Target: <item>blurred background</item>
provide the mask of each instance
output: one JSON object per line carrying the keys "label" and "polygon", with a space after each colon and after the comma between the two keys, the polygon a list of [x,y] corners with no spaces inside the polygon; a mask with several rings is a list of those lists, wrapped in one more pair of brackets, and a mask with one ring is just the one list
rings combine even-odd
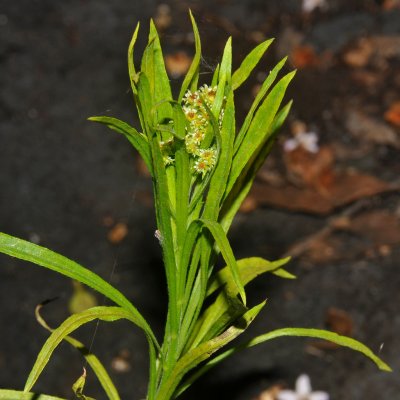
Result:
{"label": "blurred background", "polygon": [[[286,71],[299,70],[286,98],[295,102],[270,159],[266,163],[229,234],[237,258],[256,255],[270,259],[293,255],[289,269],[299,277],[294,282],[266,276],[249,287],[249,304],[268,297],[268,306],[249,331],[250,336],[287,326],[326,328],[362,340],[398,371],[400,346],[400,276],[398,271],[400,250],[400,2],[396,0],[269,0],[138,1],[74,0],[2,0],[0,8],[0,230],[35,242],[74,259],[109,280],[129,297],[161,336],[166,306],[166,294],[152,203],[151,182],[137,155],[123,138],[103,127],[86,121],[88,116],[109,114],[139,127],[127,75],[126,52],[134,27],[141,20],[141,31],[135,53],[139,56],[145,45],[149,18],[154,18],[162,40],[167,67],[173,84],[177,88],[193,56],[193,37],[187,11],[190,6],[198,22],[203,45],[202,80],[208,83],[228,37],[233,36],[234,66],[258,43],[273,36],[275,40],[262,62],[236,97],[238,123],[242,120],[269,69],[285,55],[289,56]],[[382,373],[362,355],[318,341],[287,338],[261,345],[224,362],[184,395],[181,399],[271,400],[279,387],[292,387],[297,376],[307,372],[315,389],[326,390],[333,399],[352,400],[396,399],[400,391],[398,373]],[[58,297],[42,311],[49,325],[56,326],[69,314],[68,305],[74,290],[71,281],[56,274],[7,257],[0,256],[0,387],[21,389],[38,351],[49,334],[35,322],[34,307],[46,299]],[[123,399],[141,399],[145,395],[147,375],[147,346],[140,331],[123,322],[99,325],[92,348],[109,369]],[[72,399],[71,385],[81,374],[83,363],[79,355],[64,343],[56,352],[34,390]],[[85,394],[98,399],[105,398],[93,376],[89,376]],[[93,324],[80,330],[77,336],[89,344],[96,328]]]}

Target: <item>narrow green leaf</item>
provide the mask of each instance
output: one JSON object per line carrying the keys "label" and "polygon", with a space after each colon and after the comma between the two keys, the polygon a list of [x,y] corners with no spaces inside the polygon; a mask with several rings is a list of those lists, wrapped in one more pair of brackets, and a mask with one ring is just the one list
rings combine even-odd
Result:
{"label": "narrow green leaf", "polygon": [[264,306],[266,302],[262,302],[245,313],[237,324],[231,326],[222,334],[202,344],[196,348],[183,355],[181,359],[177,362],[171,374],[165,382],[161,386],[159,392],[159,397],[165,399],[177,397],[176,388],[179,384],[186,373],[196,367],[200,363],[204,361],[221,348],[243,333],[248,327]]}
{"label": "narrow green leaf", "polygon": [[213,73],[212,81],[211,83],[211,87],[213,87],[217,85],[218,84],[218,80],[220,68],[220,64],[217,64]]}
{"label": "narrow green leaf", "polygon": [[234,91],[243,84],[249,76],[252,71],[258,63],[270,45],[273,41],[273,39],[268,40],[261,43],[252,50],[245,58],[238,69],[234,73],[232,77],[232,85]]}
{"label": "narrow green leaf", "polygon": [[[202,217],[211,220],[217,220],[221,202],[223,197],[230,171],[232,161],[235,124],[235,109],[233,95],[233,91],[230,89],[228,96],[222,126],[220,132],[218,126],[214,126],[214,134],[217,138],[218,150],[218,160],[211,177],[209,188],[205,203],[204,209]],[[216,121],[211,116],[210,120],[216,125]]]}
{"label": "narrow green leaf", "polygon": [[216,119],[218,119],[223,103],[224,99],[227,94],[226,91],[226,87],[231,87],[231,79],[232,57],[232,39],[233,38],[229,37],[226,43],[224,50],[223,55],[220,66],[218,77],[217,92],[212,107],[212,111]]}
{"label": "narrow green leaf", "polygon": [[124,135],[133,146],[139,153],[144,161],[148,169],[152,174],[152,169],[150,149],[146,136],[140,133],[134,128],[128,124],[116,118],[105,116],[95,116],[88,118],[88,120],[100,123],[105,125],[111,129],[115,131]]}
{"label": "narrow green leaf", "polygon": [[[200,343],[213,337],[221,333],[223,329],[244,313],[246,309],[241,302],[237,299],[238,289],[234,281],[229,267],[227,266],[219,271],[211,280],[207,292],[207,297],[223,285],[223,289],[214,302],[206,309],[198,320],[188,343],[191,348],[195,347]],[[240,279],[244,286],[261,274],[266,272],[277,273],[286,277],[292,277],[294,276],[281,269],[282,265],[286,264],[290,258],[281,259],[274,262],[270,262],[262,258],[256,257],[237,260]],[[284,271],[283,273],[277,271]]]}
{"label": "narrow green leaf", "polygon": [[140,117],[141,115],[141,120],[142,128],[145,130],[147,138],[150,144],[152,132],[150,128],[154,126],[153,115],[151,112],[152,108],[152,97],[149,79],[145,72],[140,72],[139,75],[137,89],[137,106]]}
{"label": "narrow green leaf", "polygon": [[215,337],[223,332],[229,324],[233,323],[248,310],[238,298],[227,291],[222,291],[217,297],[215,301],[209,306],[197,320],[193,330],[185,348],[185,351],[198,347],[202,343]]}
{"label": "narrow green leaf", "polygon": [[170,104],[172,105],[173,111],[174,133],[175,136],[180,139],[183,140],[185,139],[186,133],[187,120],[180,103],[171,100]]}
{"label": "narrow green leaf", "polygon": [[136,94],[137,92],[137,83],[138,77],[135,69],[134,62],[134,48],[137,38],[140,25],[139,21],[134,32],[128,48],[128,68],[131,85],[133,93]]}
{"label": "narrow green leaf", "polygon": [[[282,275],[280,272],[282,266],[289,262],[290,257],[283,258],[272,262],[259,257],[253,257],[237,260],[237,263],[240,279],[244,286],[260,275],[266,272]],[[209,296],[221,287],[225,287],[225,290],[233,295],[237,293],[237,288],[235,283],[232,279],[230,268],[226,266],[216,273],[210,281],[206,296]],[[282,274],[288,278],[295,278],[292,274],[286,273],[290,275]]]}
{"label": "narrow green leaf", "polygon": [[224,258],[226,263],[229,267],[234,281],[243,302],[246,306],[246,297],[243,285],[241,281],[238,269],[237,263],[230,245],[225,233],[221,225],[214,221],[209,220],[201,219],[201,221],[204,225],[210,232],[214,238]]}
{"label": "narrow green leaf", "polygon": [[326,340],[362,353],[363,354],[374,362],[380,370],[391,372],[392,370],[386,363],[372,352],[368,347],[356,340],[348,337],[339,335],[335,333],[324,330],[305,328],[281,328],[283,329],[278,329],[252,339],[249,341],[227,350],[215,357],[205,364],[198,370],[185,382],[177,389],[177,396],[184,392],[195,381],[212,368],[232,355],[240,351],[276,338],[287,336],[316,338]]}
{"label": "narrow green leaf", "polygon": [[[98,379],[105,392],[110,400],[120,400],[120,398],[117,390],[106,370],[101,362],[94,354],[90,352],[88,348],[84,346],[81,342],[74,338],[70,336],[65,336],[64,340],[81,353],[91,368]],[[54,331],[46,322],[41,316],[40,311],[44,303],[37,306],[35,310],[35,315],[38,322],[42,326],[51,333]]]}
{"label": "narrow green leaf", "polygon": [[278,329],[257,337],[251,340],[247,343],[246,347],[250,347],[267,341],[273,339],[285,336],[300,337],[308,337],[326,340],[361,353],[372,360],[381,370],[391,372],[391,368],[382,360],[377,356],[366,346],[360,342],[352,338],[340,335],[336,333],[324,330],[304,328],[284,328],[282,329]]}
{"label": "narrow green leaf", "polygon": [[146,75],[149,81],[150,87],[150,91],[153,105],[160,104],[157,108],[157,114],[156,121],[160,122],[171,116],[171,107],[168,101],[172,100],[171,87],[170,89],[169,79],[166,70],[162,51],[158,34],[153,21],[151,19],[148,45],[145,50],[143,55],[141,69]]}
{"label": "narrow green leaf", "polygon": [[85,268],[73,261],[61,255],[41,246],[29,242],[0,232],[0,252],[19,259],[28,261],[32,263],[52,270],[82,283],[101,293],[120,306],[134,318],[139,321],[139,325],[153,341],[155,345],[159,348],[157,341],[150,327],[144,318],[126,297],[120,292],[93,272]]}
{"label": "narrow green leaf", "polygon": [[179,265],[180,269],[178,278],[179,280],[180,294],[182,297],[180,301],[182,301],[182,305],[183,307],[185,302],[184,300],[186,291],[184,290],[185,286],[192,287],[196,273],[197,268],[197,264],[194,265],[189,269],[190,262],[195,246],[197,240],[201,229],[201,225],[199,221],[192,221],[188,228],[182,233],[183,240],[184,240],[180,254]]}
{"label": "narrow green leaf", "polygon": [[165,338],[164,343],[170,348],[166,351],[167,357],[164,366],[166,371],[174,366],[177,348],[177,341],[178,339],[176,335],[171,336],[169,332],[177,332],[179,324],[179,311],[177,302],[178,294],[177,290],[178,284],[175,250],[173,239],[171,214],[171,199],[175,200],[175,188],[170,187],[160,148],[158,135],[154,134],[151,138],[151,151],[153,163],[154,175],[153,181],[157,224],[161,237],[162,254],[166,273],[169,302],[167,320],[167,327],[165,331]]}
{"label": "narrow green leaf", "polygon": [[220,214],[220,222],[226,232],[228,230],[233,220],[233,219],[250,190],[258,171],[264,163],[266,158],[270,152],[274,143],[278,131],[285,120],[291,108],[292,100],[287,105],[280,110],[271,125],[270,129],[269,138],[266,144],[259,150],[258,154],[255,154],[254,161],[246,166],[230,191],[225,191],[225,196]]}
{"label": "narrow green leaf", "polygon": [[295,337],[303,337],[316,338],[326,340],[361,353],[374,362],[380,370],[391,372],[392,370],[384,361],[377,356],[366,346],[360,342],[350,337],[340,335],[336,333],[324,330],[309,328],[293,328],[289,327],[275,330],[254,338],[243,344],[228,350],[218,356],[218,360],[214,360],[219,362],[240,350],[246,349],[273,339],[286,336]]}
{"label": "narrow green leaf", "polygon": [[253,119],[253,117],[260,103],[261,103],[269,89],[274,82],[279,72],[282,68],[286,62],[287,58],[286,56],[277,64],[269,74],[267,78],[263,83],[249,111],[246,116],[245,120],[236,138],[234,148],[234,153],[237,152],[243,140],[247,133],[249,127]]}
{"label": "narrow green leaf", "polygon": [[248,131],[235,155],[232,165],[231,173],[229,179],[227,190],[228,193],[232,187],[250,159],[254,156],[255,152],[266,143],[271,133],[271,125],[279,108],[287,87],[294,76],[295,70],[285,76],[279,81],[266,98],[258,110],[254,118],[249,127]]}
{"label": "narrow green leaf", "polygon": [[[29,375],[24,388],[24,392],[29,392],[39,377],[49,360],[53,352],[56,348],[69,334],[83,325],[96,319],[99,319],[103,321],[112,322],[121,319],[128,319],[136,325],[141,327],[141,321],[129,312],[120,307],[98,306],[73,315],[66,319],[58,328],[54,329],[51,335],[46,341],[38,355],[37,359]],[[152,346],[151,340],[149,340],[149,345]]]}
{"label": "narrow green leaf", "polygon": [[192,13],[189,9],[189,13],[193,29],[194,36],[195,42],[195,54],[190,67],[186,75],[184,80],[179,94],[178,101],[181,102],[183,97],[188,89],[195,91],[197,87],[199,74],[199,70],[201,57],[201,42],[199,33],[197,25]]}
{"label": "narrow green leaf", "polygon": [[0,400],[66,400],[59,397],[52,396],[43,394],[34,393],[28,392],[30,393],[15,390],[1,389],[0,390]]}

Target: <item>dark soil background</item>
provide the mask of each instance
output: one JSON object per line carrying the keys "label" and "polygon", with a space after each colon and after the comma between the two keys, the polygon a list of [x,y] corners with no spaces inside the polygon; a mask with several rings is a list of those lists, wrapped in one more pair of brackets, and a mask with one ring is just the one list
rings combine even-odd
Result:
{"label": "dark soil background", "polygon": [[[271,36],[277,38],[252,80],[237,96],[239,120],[244,115],[265,72],[285,54],[290,55],[287,70],[299,69],[287,98],[294,98],[293,110],[272,155],[261,172],[254,189],[232,228],[231,239],[237,258],[255,255],[273,259],[289,254],[294,256],[289,268],[299,277],[294,282],[267,277],[254,283],[249,290],[251,303],[268,296],[268,306],[249,331],[250,336],[285,326],[329,328],[362,340],[394,368],[393,374],[379,372],[369,360],[349,350],[306,339],[282,339],[259,346],[228,360],[198,382],[182,399],[227,399],[236,400],[267,399],[267,390],[275,385],[292,386],[298,374],[309,373],[314,388],[328,391],[332,400],[400,400],[399,358],[400,348],[400,277],[399,273],[400,237],[400,203],[399,184],[400,162],[400,10],[398,1],[314,1],[322,6],[306,11],[300,0],[182,1],[143,1],[69,0],[1,0],[0,13],[0,230],[38,243],[70,257],[108,279],[116,261],[112,283],[128,296],[161,335],[166,302],[165,290],[152,205],[151,184],[133,150],[121,137],[85,120],[89,116],[107,113],[138,125],[127,77],[126,50],[136,22],[143,22],[136,55],[144,48],[149,17],[156,17],[173,81],[179,82],[181,71],[192,54],[193,46],[187,7],[191,7],[198,21],[204,48],[204,81],[208,80],[229,35],[233,36],[235,65],[260,41]],[[67,305],[73,291],[70,281],[51,272],[2,256],[0,262],[0,388],[22,388],[36,355],[48,335],[34,319],[34,307],[45,299],[59,297],[42,312],[50,325],[57,326],[68,314]],[[92,348],[109,369],[124,400],[144,398],[147,375],[146,343],[141,333],[127,323],[100,324]],[[71,385],[82,372],[83,360],[67,345],[61,345],[34,390],[72,398]],[[284,143],[298,133],[312,132],[319,136],[319,151],[313,154],[300,147],[292,152],[284,152]],[[86,393],[98,399],[105,398],[93,377],[89,376]],[[93,338],[94,324],[77,334],[87,343]]]}

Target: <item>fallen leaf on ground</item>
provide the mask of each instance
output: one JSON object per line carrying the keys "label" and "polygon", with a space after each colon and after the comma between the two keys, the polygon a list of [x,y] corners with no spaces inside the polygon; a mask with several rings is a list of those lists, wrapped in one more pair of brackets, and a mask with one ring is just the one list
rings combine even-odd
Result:
{"label": "fallen leaf on ground", "polygon": [[158,5],[154,19],[154,22],[156,26],[159,30],[161,30],[165,29],[170,26],[172,20],[171,13],[171,9],[169,5],[164,3]]}
{"label": "fallen leaf on ground", "polygon": [[361,140],[384,145],[390,145],[397,148],[400,148],[400,137],[393,128],[384,123],[361,112],[354,110],[350,110],[346,116],[345,123],[346,127],[353,136]]}
{"label": "fallen leaf on ground", "polygon": [[400,218],[388,211],[384,210],[375,210],[360,214],[351,219],[347,227],[347,230],[360,235],[368,239],[378,249],[382,246],[400,245]]}
{"label": "fallen leaf on ground", "polygon": [[278,393],[284,388],[280,385],[274,385],[269,388],[261,392],[254,400],[275,400]]}
{"label": "fallen leaf on ground", "polygon": [[400,8],[400,1],[398,0],[384,0],[383,4],[382,6],[384,10],[389,10],[397,8]]}
{"label": "fallen leaf on ground", "polygon": [[164,57],[165,59],[165,64],[167,71],[172,78],[178,78],[182,76],[186,73],[189,68],[192,61],[192,58],[188,56],[185,52],[181,51],[172,54],[168,54]]}
{"label": "fallen leaf on ground", "polygon": [[400,101],[396,101],[398,102],[393,103],[390,107],[385,113],[384,118],[385,116],[385,120],[398,127],[400,127]]}
{"label": "fallen leaf on ground", "polygon": [[319,59],[313,47],[309,45],[302,45],[304,46],[295,47],[291,53],[290,58],[295,68],[301,69],[306,67],[313,66],[317,66],[319,63]]}
{"label": "fallen leaf on ground", "polygon": [[325,0],[303,0],[302,3],[302,10],[307,13],[311,13],[313,11],[317,8],[325,8],[327,5],[327,1]]}
{"label": "fallen leaf on ground", "polygon": [[120,242],[127,236],[128,232],[128,228],[126,224],[124,223],[117,223],[108,233],[107,237],[109,241],[113,244],[117,244]]}
{"label": "fallen leaf on ground", "polygon": [[365,67],[368,63],[372,55],[374,50],[371,41],[366,38],[361,38],[356,44],[346,51],[343,55],[343,61],[348,65],[352,67],[356,67],[358,68]]}
{"label": "fallen leaf on ground", "polygon": [[285,152],[284,157],[284,161],[289,180],[298,185],[315,188],[315,189],[324,191],[326,187],[330,185],[333,179],[333,170],[334,158],[333,151],[328,146],[323,146],[315,153],[308,151],[302,147],[298,147],[292,151]]}
{"label": "fallen leaf on ground", "polygon": [[390,191],[399,190],[398,186],[381,180],[372,176],[368,175],[350,169],[338,172],[335,172],[329,184],[324,186],[324,190],[314,187],[306,187],[300,188],[292,184],[288,184],[282,187],[276,187],[263,183],[255,182],[249,195],[255,207],[254,203],[258,206],[266,205],[289,210],[291,211],[306,212],[319,215],[327,215],[333,212],[335,209],[351,203],[357,200]]}

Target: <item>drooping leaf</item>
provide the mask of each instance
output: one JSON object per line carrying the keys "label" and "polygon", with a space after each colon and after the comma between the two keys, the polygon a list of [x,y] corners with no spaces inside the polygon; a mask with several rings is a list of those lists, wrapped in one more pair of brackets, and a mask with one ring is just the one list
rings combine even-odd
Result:
{"label": "drooping leaf", "polygon": [[179,395],[185,391],[195,381],[215,366],[218,365],[227,358],[238,352],[273,339],[286,336],[297,337],[303,337],[316,338],[330,341],[344,347],[347,347],[363,354],[374,362],[380,370],[389,372],[393,371],[382,359],[377,356],[366,346],[357,340],[331,332],[324,330],[305,328],[281,328],[283,329],[278,329],[252,339],[245,343],[229,349],[223,352],[206,363],[199,369],[185,382],[178,388],[177,393]]}
{"label": "drooping leaf", "polygon": [[[56,348],[69,334],[83,325],[96,319],[104,321],[111,322],[121,319],[125,319],[129,320],[139,327],[141,322],[129,312],[120,307],[98,306],[71,316],[64,321],[58,328],[54,329],[51,335],[46,341],[38,355],[37,359],[29,375],[24,388],[24,392],[29,392],[39,377],[49,360],[53,352]],[[152,347],[152,341],[148,342]]]}
{"label": "drooping leaf", "polygon": [[252,50],[245,58],[238,69],[234,73],[232,77],[232,85],[234,91],[243,84],[249,76],[252,71],[258,63],[270,45],[273,41],[273,39],[269,39],[261,43]]}
{"label": "drooping leaf", "polygon": [[[107,395],[109,400],[120,400],[120,398],[117,390],[101,361],[97,358],[95,354],[91,353],[88,348],[84,346],[81,342],[74,338],[70,336],[65,336],[64,339],[67,342],[78,351],[79,351],[93,371]],[[41,308],[46,303],[44,303],[37,306],[35,310],[35,315],[38,322],[42,326],[51,333],[54,331],[46,322],[42,317],[40,313]]]}
{"label": "drooping leaf", "polygon": [[201,219],[201,221],[204,225],[210,232],[214,238],[226,263],[229,267],[231,272],[233,281],[234,281],[242,300],[245,305],[246,303],[246,297],[243,285],[241,281],[236,260],[228,240],[224,231],[220,224],[214,221],[210,220]]}
{"label": "drooping leaf", "polygon": [[138,324],[153,341],[156,346],[158,346],[156,338],[147,322],[139,312],[127,298],[120,292],[93,272],[85,268],[73,261],[61,255],[41,246],[32,243],[0,232],[0,252],[19,259],[24,260],[49,269],[76,280],[92,288],[105,296],[120,306],[136,320]]}
{"label": "drooping leaf", "polygon": [[134,128],[128,124],[116,118],[105,116],[95,116],[88,118],[88,120],[100,123],[105,125],[111,129],[115,131],[124,135],[133,146],[139,153],[144,161],[150,173],[152,173],[152,167],[150,150],[148,142],[146,136],[140,133]]}
{"label": "drooping leaf", "polygon": [[203,312],[197,320],[195,326],[187,343],[185,351],[198,347],[202,343],[215,337],[223,332],[229,324],[233,323],[248,310],[236,296],[232,296],[230,292],[222,291],[217,297],[215,301]]}
{"label": "drooping leaf", "polygon": [[[198,344],[215,336],[222,332],[225,327],[234,322],[237,318],[245,313],[246,309],[241,302],[237,299],[238,289],[232,278],[231,269],[227,266],[215,275],[209,282],[209,286],[206,295],[208,296],[222,286],[222,290],[215,300],[203,313],[197,321],[190,340],[188,343],[191,348],[196,347]],[[282,276],[291,278],[295,277],[280,267],[289,261],[290,257],[273,262],[257,257],[253,257],[237,261],[240,279],[244,286],[261,274],[266,272],[277,273]]]}
{"label": "drooping leaf", "polygon": [[[283,258],[272,262],[259,257],[252,257],[243,259],[237,260],[237,264],[241,282],[245,285],[250,282],[258,276],[266,272],[277,273],[281,276],[280,272],[282,266],[289,262],[290,257]],[[233,295],[238,292],[236,285],[232,279],[232,276],[229,267],[226,266],[216,273],[212,279],[210,279],[207,295],[208,296],[215,292],[220,287],[224,286],[225,290]],[[285,278],[294,279],[294,275],[287,273],[289,275],[283,274]]]}

